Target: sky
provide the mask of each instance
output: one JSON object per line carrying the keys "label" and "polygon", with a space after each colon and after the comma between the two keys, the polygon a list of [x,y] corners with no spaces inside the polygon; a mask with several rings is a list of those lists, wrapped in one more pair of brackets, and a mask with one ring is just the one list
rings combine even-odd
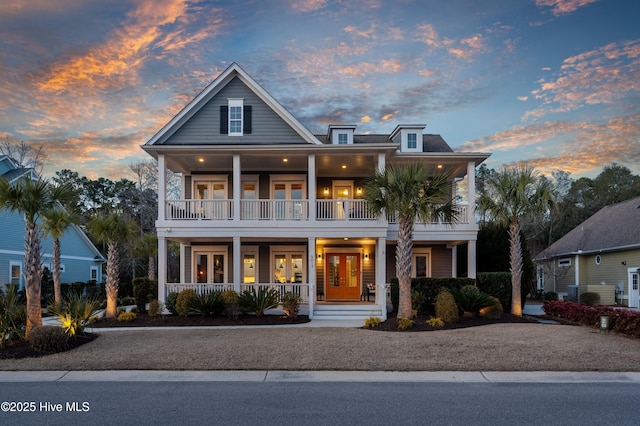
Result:
{"label": "sky", "polygon": [[70,169],[90,178],[133,179],[129,164],[152,159],[139,148],[231,63],[236,62],[313,133],[326,132],[328,124],[357,124],[356,132],[390,134],[397,124],[426,124],[425,132],[439,134],[457,151],[492,152],[486,164],[495,169],[525,160],[549,176],[552,170],[566,170],[573,178],[594,177],[606,166],[618,162],[640,175],[640,6],[639,0],[259,0],[249,1],[121,0],[2,0],[0,7],[0,139],[10,138],[43,147],[49,156],[44,175],[50,178],[57,170]]}

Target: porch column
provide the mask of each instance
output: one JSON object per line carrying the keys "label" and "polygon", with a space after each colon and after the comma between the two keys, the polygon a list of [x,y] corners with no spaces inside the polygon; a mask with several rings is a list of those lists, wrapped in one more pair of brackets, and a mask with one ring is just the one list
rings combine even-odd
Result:
{"label": "porch column", "polygon": [[158,300],[165,304],[166,300],[166,292],[167,270],[167,243],[165,237],[158,237]]}
{"label": "porch column", "polygon": [[381,320],[384,321],[387,319],[387,294],[386,271],[386,238],[378,238],[376,248],[375,268],[376,296],[376,304],[381,307],[382,316]]}
{"label": "porch column", "polygon": [[241,278],[241,268],[242,264],[241,253],[241,241],[239,236],[233,236],[233,280],[234,290],[238,293],[240,293]]}
{"label": "porch column", "polygon": [[233,158],[233,214],[232,216],[234,221],[239,221],[241,208],[240,209],[241,189],[241,176],[240,155],[234,153]]}
{"label": "porch column", "polygon": [[307,277],[309,293],[308,298],[309,299],[308,304],[309,313],[308,314],[310,319],[312,319],[315,305],[316,293],[316,260],[317,256],[316,251],[316,241],[315,237],[308,237],[308,247],[307,251],[308,255],[308,270]]}
{"label": "porch column", "polygon": [[[316,174],[315,155],[311,154],[308,157],[308,196],[307,194],[308,202],[308,221],[316,221]],[[315,253],[315,245],[313,251]]]}
{"label": "porch column", "polygon": [[377,163],[377,169],[379,172],[383,172],[386,166],[385,161],[385,155],[384,153],[380,153],[378,154]]}
{"label": "porch column", "polygon": [[476,193],[475,178],[475,161],[470,161],[467,167],[468,189],[468,198],[467,219],[469,224],[476,224],[475,217]]}
{"label": "porch column", "polygon": [[[186,277],[186,263],[187,262],[186,255],[187,250],[186,249],[186,245],[180,242],[180,256],[179,263],[180,261],[179,279],[179,283],[191,283],[192,277]],[[188,260],[191,261],[191,259]]]}
{"label": "porch column", "polygon": [[455,245],[451,247],[451,252],[452,260],[451,258],[452,269],[451,274],[452,278],[457,278],[457,249],[458,247],[459,246]]}
{"label": "porch column", "polygon": [[165,220],[165,216],[166,208],[165,204],[166,196],[166,172],[165,159],[164,155],[160,154],[158,156],[158,196],[158,221],[161,222]]}
{"label": "porch column", "polygon": [[468,251],[467,256],[468,266],[467,264],[468,271],[468,275],[467,273],[468,278],[476,279],[476,240],[468,240]]}

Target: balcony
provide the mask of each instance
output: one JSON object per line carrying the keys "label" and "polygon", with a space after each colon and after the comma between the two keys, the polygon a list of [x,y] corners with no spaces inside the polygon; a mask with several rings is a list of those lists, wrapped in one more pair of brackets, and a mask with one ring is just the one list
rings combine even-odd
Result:
{"label": "balcony", "polygon": [[[314,201],[307,200],[283,200],[262,199],[258,200],[240,200],[239,221],[310,221],[309,210]],[[185,221],[227,221],[234,220],[234,200],[185,200],[166,200],[165,207],[166,220]],[[375,221],[379,219],[370,212],[366,201],[361,199],[336,199],[328,200],[315,200],[315,221],[333,222],[337,221],[350,222]],[[458,224],[469,224],[467,205],[458,205]],[[392,224],[397,222],[394,217],[390,216],[387,221]],[[441,221],[431,223],[435,225],[445,224]]]}

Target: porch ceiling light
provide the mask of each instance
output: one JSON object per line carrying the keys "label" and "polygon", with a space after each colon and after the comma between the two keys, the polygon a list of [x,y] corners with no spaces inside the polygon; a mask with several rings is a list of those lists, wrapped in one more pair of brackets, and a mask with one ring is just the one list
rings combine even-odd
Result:
{"label": "porch ceiling light", "polygon": [[200,157],[199,156],[198,161],[199,163],[203,163],[204,162],[204,158]]}
{"label": "porch ceiling light", "polygon": [[288,158],[283,158],[282,162],[283,161],[285,163],[289,162],[288,161]]}
{"label": "porch ceiling light", "polygon": [[344,164],[340,167],[343,169],[346,169],[347,168],[346,164]]}

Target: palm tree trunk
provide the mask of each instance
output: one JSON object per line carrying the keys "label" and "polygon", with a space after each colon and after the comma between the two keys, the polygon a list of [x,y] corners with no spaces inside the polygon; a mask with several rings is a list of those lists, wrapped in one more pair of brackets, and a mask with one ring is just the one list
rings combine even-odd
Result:
{"label": "palm tree trunk", "polygon": [[509,227],[510,251],[510,266],[512,290],[511,314],[522,317],[521,291],[522,261],[522,253],[520,237],[520,229],[518,221],[512,221]]}
{"label": "palm tree trunk", "polygon": [[54,287],[54,296],[55,304],[59,306],[62,302],[61,287],[61,283],[60,260],[61,253],[60,240],[57,238],[55,238],[53,244],[52,270]]}
{"label": "palm tree trunk", "polygon": [[155,266],[155,256],[151,255],[148,260],[148,276],[149,280],[155,281],[156,279]]}
{"label": "palm tree trunk", "polygon": [[411,267],[413,223],[407,219],[400,218],[399,223],[398,240],[396,250],[396,270],[399,282],[399,302],[397,318],[412,318],[411,289]]}
{"label": "palm tree trunk", "polygon": [[119,269],[118,248],[118,244],[115,242],[109,242],[108,245],[106,279],[105,289],[107,298],[106,318],[116,318],[117,312],[117,298],[119,286]]}
{"label": "palm tree trunk", "polygon": [[25,226],[26,230],[25,247],[25,268],[24,272],[26,288],[26,298],[27,318],[25,334],[25,338],[28,339],[30,333],[33,328],[42,325],[41,292],[42,269],[39,231],[36,223],[26,222]]}

